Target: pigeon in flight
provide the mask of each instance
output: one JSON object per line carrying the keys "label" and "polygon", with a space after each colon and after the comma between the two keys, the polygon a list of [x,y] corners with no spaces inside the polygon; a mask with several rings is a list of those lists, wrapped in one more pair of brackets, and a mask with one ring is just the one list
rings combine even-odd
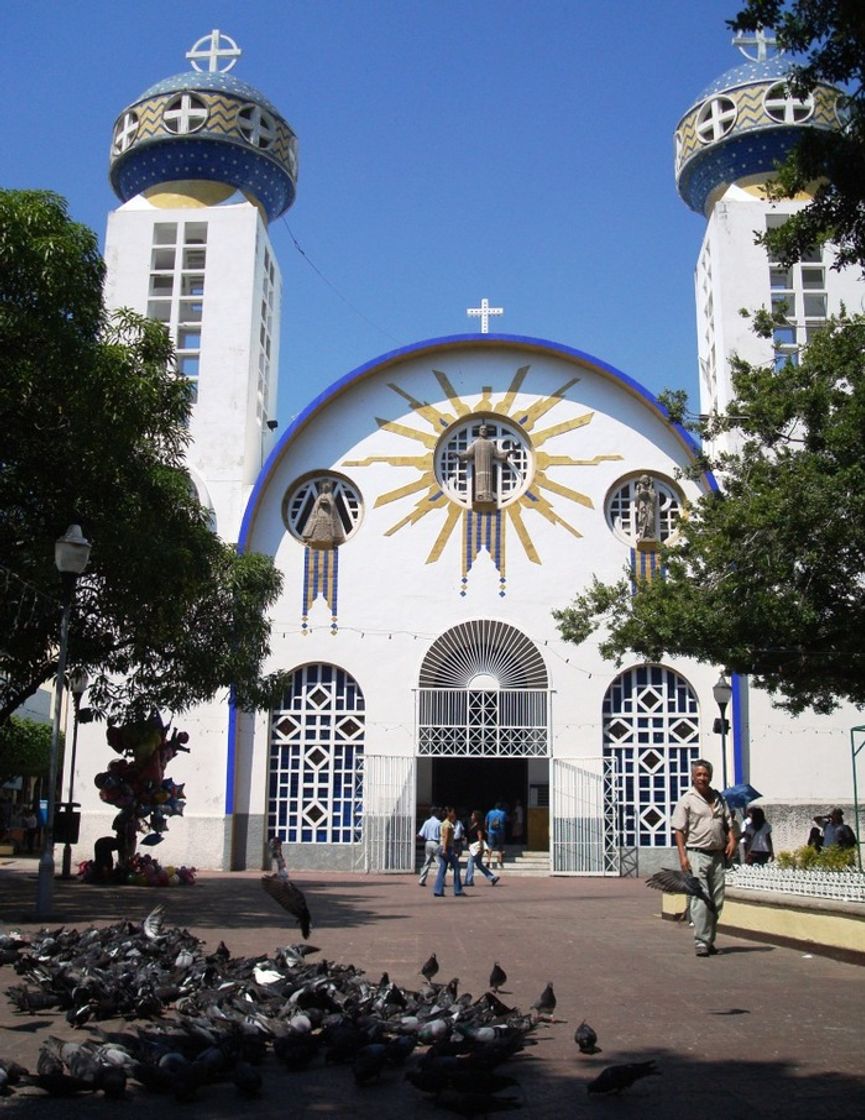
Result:
{"label": "pigeon in flight", "polygon": [[660,890],[666,893],[685,894],[699,899],[705,903],[711,914],[716,915],[717,909],[713,900],[706,893],[698,878],[688,873],[678,870],[666,868],[657,872],[646,880],[646,885],[654,889]]}
{"label": "pigeon in flight", "polygon": [[654,1060],[610,1066],[604,1069],[587,1087],[587,1093],[592,1094],[603,1094],[621,1091],[629,1087],[636,1081],[644,1077],[659,1074]]}
{"label": "pigeon in flight", "polygon": [[290,881],[282,852],[281,841],[274,836],[269,843],[272,859],[277,863],[277,871],[269,876],[262,877],[261,882],[262,888],[281,906],[297,920],[303,938],[308,939],[311,927],[311,918],[305,898],[301,890]]}

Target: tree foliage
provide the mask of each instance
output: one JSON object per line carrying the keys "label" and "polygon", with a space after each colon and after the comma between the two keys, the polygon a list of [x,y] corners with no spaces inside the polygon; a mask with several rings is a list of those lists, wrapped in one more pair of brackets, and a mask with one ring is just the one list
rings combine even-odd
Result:
{"label": "tree foliage", "polygon": [[790,84],[793,94],[805,98],[820,82],[844,89],[848,122],[842,132],[803,128],[801,139],[782,166],[770,192],[774,198],[790,198],[818,183],[812,202],[779,227],[760,236],[769,247],[772,257],[788,267],[815,245],[830,241],[836,246],[839,267],[865,261],[865,6],[858,0],[749,0],[729,24],[734,31],[751,31],[757,28],[774,28],[779,45],[804,60],[793,67]]}
{"label": "tree foliage", "polygon": [[831,711],[841,699],[865,705],[865,329],[865,316],[831,321],[803,353],[799,366],[788,362],[780,371],[735,360],[733,370],[734,398],[724,413],[696,421],[693,426],[707,440],[723,432],[738,432],[741,451],[720,455],[715,463],[724,488],[705,494],[679,523],[678,537],[662,552],[667,577],[639,583],[634,594],[629,577],[611,586],[596,581],[567,608],[554,613],[564,638],[579,643],[603,625],[600,649],[605,657],[620,660],[626,652],[656,662],[667,656],[690,657],[749,675],[789,711]]}
{"label": "tree foliage", "polygon": [[270,648],[266,608],[277,596],[281,580],[268,557],[240,556],[213,533],[183,465],[190,410],[189,385],[176,375],[172,346],[164,327],[126,310],[108,317],[102,303],[103,266],[93,233],[70,220],[63,200],[51,193],[0,191],[0,552],[0,722],[55,671],[62,587],[54,564],[54,542],[72,522],[80,524],[93,545],[90,563],[77,585],[68,664],[87,668],[93,678],[88,703],[117,721],[159,709],[177,712],[233,685],[241,704],[261,703],[267,691],[259,669]]}
{"label": "tree foliage", "polygon": [[0,724],[0,783],[19,776],[25,777],[48,778],[52,729],[50,724],[13,716],[6,723]]}

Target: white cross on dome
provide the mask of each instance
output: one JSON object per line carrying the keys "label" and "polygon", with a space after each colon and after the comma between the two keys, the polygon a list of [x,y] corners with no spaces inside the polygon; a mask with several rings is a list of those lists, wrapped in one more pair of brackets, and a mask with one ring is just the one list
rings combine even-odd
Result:
{"label": "white cross on dome", "polygon": [[[194,69],[200,72],[205,70],[209,72],[226,72],[232,69],[242,53],[234,40],[217,29],[213,29],[210,34],[199,39],[186,54]],[[208,62],[206,67],[199,65],[199,60]],[[228,60],[226,65],[220,65],[220,60]]]}

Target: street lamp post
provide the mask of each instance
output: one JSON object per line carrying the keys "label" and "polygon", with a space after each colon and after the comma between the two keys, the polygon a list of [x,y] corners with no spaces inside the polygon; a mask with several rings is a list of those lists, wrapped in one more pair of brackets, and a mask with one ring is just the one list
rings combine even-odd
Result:
{"label": "street lamp post", "polygon": [[65,881],[71,878],[71,843],[69,832],[72,826],[72,822],[75,805],[74,800],[74,785],[81,697],[89,684],[89,677],[86,671],[78,668],[69,675],[69,689],[73,698],[73,733],[69,774],[69,788],[67,801],[65,805],[67,834],[64,844],[62,863],[62,877]]}
{"label": "street lamp post", "polygon": [[76,581],[88,563],[91,545],[83,536],[80,525],[70,525],[65,534],[55,542],[55,564],[60,573],[63,586],[63,603],[56,679],[47,794],[47,819],[44,830],[44,842],[38,870],[36,912],[38,918],[47,918],[52,914],[54,889],[54,821],[62,699],[68,647],[69,626]]}
{"label": "street lamp post", "polygon": [[730,725],[725,716],[727,707],[731,699],[733,690],[723,671],[713,688],[713,695],[720,711],[720,719],[716,719],[713,730],[721,735],[722,777],[723,782],[722,789],[726,789],[728,785],[727,758],[727,745],[726,740]]}

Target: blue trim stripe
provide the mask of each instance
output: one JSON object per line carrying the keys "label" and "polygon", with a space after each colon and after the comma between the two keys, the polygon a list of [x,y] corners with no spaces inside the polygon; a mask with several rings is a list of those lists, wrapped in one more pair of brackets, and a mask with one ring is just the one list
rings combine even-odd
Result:
{"label": "blue trim stripe", "polygon": [[733,673],[731,677],[732,695],[732,717],[733,757],[733,774],[732,785],[747,780],[744,774],[743,758],[744,736],[744,689],[745,683],[741,675]]}

